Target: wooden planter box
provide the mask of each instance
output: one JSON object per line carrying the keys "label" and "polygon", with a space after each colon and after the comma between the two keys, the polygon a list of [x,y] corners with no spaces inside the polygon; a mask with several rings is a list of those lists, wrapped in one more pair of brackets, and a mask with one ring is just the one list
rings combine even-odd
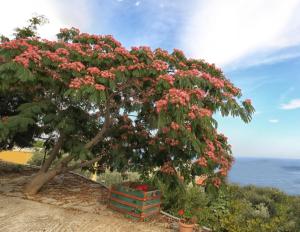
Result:
{"label": "wooden planter box", "polygon": [[115,185],[111,187],[110,192],[109,207],[112,209],[120,212],[135,219],[144,220],[152,216],[159,214],[160,210],[161,199],[161,195],[160,191],[150,187],[145,191],[135,189],[135,187],[139,185],[138,183],[127,182],[119,185]]}

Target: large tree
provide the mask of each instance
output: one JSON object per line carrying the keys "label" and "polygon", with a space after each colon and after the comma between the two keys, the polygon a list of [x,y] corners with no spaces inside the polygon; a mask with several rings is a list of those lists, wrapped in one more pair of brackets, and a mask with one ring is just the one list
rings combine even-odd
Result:
{"label": "large tree", "polygon": [[[25,189],[26,194],[34,194],[46,183],[57,175],[74,169],[88,167],[96,163],[120,170],[136,170],[146,174],[151,172],[159,166],[162,171],[172,173],[179,171],[188,181],[193,180],[195,176],[201,176],[197,183],[218,187],[230,169],[233,159],[226,137],[217,132],[217,123],[213,116],[218,110],[224,116],[230,115],[239,117],[246,122],[251,121],[251,115],[254,110],[249,100],[240,101],[241,93],[223,74],[221,70],[202,60],[189,59],[180,51],[175,49],[171,54],[161,49],[152,50],[147,47],[134,47],[129,50],[125,48],[111,36],[93,35],[81,33],[75,28],[61,30],[56,41],[50,41],[31,36],[3,41],[0,45],[0,96],[12,96],[8,99],[24,98],[24,102],[19,101],[17,109],[11,114],[5,114],[5,110],[1,109],[0,142],[6,144],[17,134],[33,131],[29,136],[46,138],[52,142],[47,144],[47,158],[39,171],[28,184]],[[59,161],[53,166],[55,159]]]}

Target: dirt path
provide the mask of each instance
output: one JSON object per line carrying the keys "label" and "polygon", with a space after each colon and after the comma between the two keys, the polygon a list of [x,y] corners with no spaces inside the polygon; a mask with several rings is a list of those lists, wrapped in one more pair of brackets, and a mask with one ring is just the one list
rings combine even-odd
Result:
{"label": "dirt path", "polygon": [[0,195],[0,231],[6,232],[29,231],[81,231],[90,232],[97,231],[116,232],[151,231],[168,231],[163,228],[156,225],[152,225],[149,223],[134,222],[124,218],[114,217],[114,213],[109,211],[105,213],[108,215],[89,213],[78,210],[65,209],[55,206],[29,200],[21,199],[17,197],[12,197]]}
{"label": "dirt path", "polygon": [[91,232],[96,231],[111,232],[123,232],[148,231],[159,232],[170,231],[168,221],[165,217],[159,215],[154,219],[147,222],[139,222],[126,218],[122,215],[107,208],[108,194],[108,190],[100,185],[79,176],[69,173],[55,178],[49,183],[36,195],[29,199],[23,195],[22,190],[25,184],[32,176],[36,171],[29,168],[18,168],[7,166],[0,163],[0,232],[16,232],[20,231],[24,232],[31,231],[76,231]]}

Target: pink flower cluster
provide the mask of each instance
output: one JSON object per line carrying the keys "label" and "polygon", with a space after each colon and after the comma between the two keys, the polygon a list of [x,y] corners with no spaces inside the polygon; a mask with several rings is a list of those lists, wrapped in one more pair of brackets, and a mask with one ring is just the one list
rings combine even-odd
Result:
{"label": "pink flower cluster", "polygon": [[96,35],[91,34],[91,35],[87,33],[82,33],[80,34],[75,37],[77,40],[88,39],[92,39],[96,41],[97,41],[102,38],[102,36]]}
{"label": "pink flower cluster", "polygon": [[192,76],[196,76],[200,75],[200,71],[196,69],[191,69],[193,70],[177,70],[176,73],[177,76],[180,77]]}
{"label": "pink flower cluster", "polygon": [[79,72],[85,68],[85,66],[80,62],[73,62],[69,63],[66,63],[59,65],[59,67],[66,70],[70,70]]}
{"label": "pink flower cluster", "polygon": [[131,57],[131,54],[123,47],[118,47],[114,49],[114,52],[122,56],[129,58]]}
{"label": "pink flower cluster", "polygon": [[223,80],[219,78],[213,77],[208,73],[204,73],[206,72],[202,73],[202,77],[207,80],[215,87],[219,89],[224,87],[224,80]]}
{"label": "pink flower cluster", "polygon": [[87,67],[87,72],[92,75],[101,75],[101,70],[100,72],[99,68],[95,67],[89,67],[88,69]]}
{"label": "pink flower cluster", "polygon": [[164,71],[168,69],[168,64],[166,62],[159,60],[155,60],[154,62],[153,60],[152,66],[151,64],[152,68],[153,68],[158,71]]}
{"label": "pink flower cluster", "polygon": [[82,82],[81,78],[75,78],[69,83],[69,87],[75,89],[79,89],[81,87],[82,83]]}
{"label": "pink flower cluster", "polygon": [[180,106],[178,105],[186,106],[190,100],[190,98],[189,94],[185,91],[180,89],[172,88],[170,88],[168,93],[165,97],[155,102],[156,111],[159,113],[163,108],[165,110],[169,101],[171,104],[175,104],[178,108]]}
{"label": "pink flower cluster", "polygon": [[34,63],[38,63],[41,59],[41,57],[38,53],[38,48],[33,46],[29,46],[23,53],[18,56],[17,55],[14,59],[15,62],[19,63],[25,67],[27,67],[29,66],[29,62],[31,59]]}
{"label": "pink flower cluster", "polygon": [[209,158],[215,162],[218,162],[218,157],[217,159],[215,147],[212,141],[211,141],[207,139],[205,139],[206,144],[206,148],[205,153],[208,157]]}
{"label": "pink flower cluster", "polygon": [[188,93],[185,91],[180,89],[172,88],[170,90],[169,88],[168,98],[169,96],[169,101],[173,104],[177,104],[181,105],[186,106],[189,101],[190,101],[190,97]]}
{"label": "pink flower cluster", "polygon": [[215,148],[213,142],[207,139],[204,141],[206,142],[207,150],[213,152],[215,151]]}
{"label": "pink flower cluster", "polygon": [[187,66],[184,62],[180,62],[178,63],[181,68],[183,68],[187,67]]}
{"label": "pink flower cluster", "polygon": [[155,102],[156,111],[158,112],[158,113],[162,111],[160,110],[166,110],[168,102],[166,99],[161,99]]}
{"label": "pink flower cluster", "polygon": [[239,89],[235,87],[229,82],[225,82],[225,85],[230,91],[234,96],[236,96],[240,93],[240,89]]}
{"label": "pink flower cluster", "polygon": [[141,63],[136,63],[138,64],[130,65],[128,66],[128,70],[140,70],[145,68],[145,64]]}
{"label": "pink flower cluster", "polygon": [[126,66],[122,65],[119,66],[115,69],[122,72],[126,71]]}
{"label": "pink flower cluster", "polygon": [[86,76],[83,78],[75,78],[70,82],[69,87],[72,88],[78,89],[82,86],[80,85],[93,85],[95,84],[95,80],[94,77],[90,76]]}
{"label": "pink flower cluster", "polygon": [[212,182],[215,187],[219,188],[221,184],[221,179],[218,177],[214,177],[216,178],[213,178]]}
{"label": "pink flower cluster", "polygon": [[101,74],[101,77],[108,79],[114,79],[115,78],[115,74],[109,71],[105,70],[106,71],[101,71],[100,76]]}
{"label": "pink flower cluster", "polygon": [[66,43],[65,45],[72,50],[78,52],[79,54],[84,56],[87,55],[85,51],[83,51],[83,48],[81,44],[79,43]]}
{"label": "pink flower cluster", "polygon": [[29,65],[29,59],[26,57],[22,56],[18,56],[14,58],[14,61],[24,66],[24,67],[28,67]]}
{"label": "pink flower cluster", "polygon": [[70,82],[69,87],[74,89],[78,89],[83,85],[90,85],[96,87],[94,88],[101,91],[105,90],[105,86],[100,84],[96,84],[95,82],[95,78],[87,75],[83,78],[75,78]]}
{"label": "pink flower cluster", "polygon": [[189,118],[193,120],[194,119],[198,117],[211,117],[212,115],[212,111],[208,109],[204,108],[200,108],[200,107],[196,105],[192,105],[190,109],[190,112],[188,114]]}
{"label": "pink flower cluster", "polygon": [[207,161],[205,157],[202,157],[198,159],[197,162],[199,165],[203,167],[207,167]]}
{"label": "pink flower cluster", "polygon": [[42,57],[46,57],[52,61],[52,62],[57,63],[66,63],[68,62],[67,58],[63,57],[62,56],[61,58],[57,52],[45,51],[40,51],[40,53],[44,56]]}
{"label": "pink flower cluster", "polygon": [[95,84],[94,86],[96,90],[103,91],[105,90],[105,86],[101,84]]}
{"label": "pink flower cluster", "polygon": [[95,84],[95,80],[94,77],[90,76],[86,75],[88,76],[86,76],[82,79],[82,83],[86,85],[91,85]]}
{"label": "pink flower cluster", "polygon": [[27,48],[31,46],[25,39],[19,39],[17,40],[13,40],[5,42],[1,44],[0,43],[0,48],[9,49],[18,49],[22,47],[26,47]]}
{"label": "pink flower cluster", "polygon": [[184,52],[182,50],[178,49],[174,49],[173,51],[174,53],[179,55],[183,57],[185,57]]}
{"label": "pink flower cluster", "polygon": [[195,181],[196,184],[201,186],[205,185],[205,183],[208,178],[208,176],[206,175],[202,175],[198,177],[197,177]]}
{"label": "pink flower cluster", "polygon": [[115,54],[113,53],[100,53],[98,56],[99,59],[110,59],[114,60],[115,58]]}
{"label": "pink flower cluster", "polygon": [[170,56],[168,52],[167,51],[160,48],[159,48],[154,51],[156,52],[154,52],[156,57],[161,57],[165,59],[172,60],[174,60],[174,58]]}
{"label": "pink flower cluster", "polygon": [[227,98],[230,99],[234,96],[232,94],[227,92],[223,92],[222,95]]}
{"label": "pink flower cluster", "polygon": [[227,176],[229,169],[230,171],[231,166],[231,162],[229,162],[229,160],[222,156],[221,157],[221,162],[220,160],[221,167],[219,171],[220,175],[225,176]]}
{"label": "pink flower cluster", "polygon": [[192,89],[191,94],[195,94],[198,99],[203,99],[206,95],[205,91],[202,90],[198,88],[193,90]]}
{"label": "pink flower cluster", "polygon": [[178,130],[180,127],[180,125],[174,122],[171,122],[171,125],[170,125],[173,130]]}
{"label": "pink flower cluster", "polygon": [[67,49],[63,48],[59,48],[54,52],[59,55],[63,55],[68,56],[69,55],[69,51]]}
{"label": "pink flower cluster", "polygon": [[160,75],[158,78],[158,80],[163,80],[167,82],[171,85],[173,85],[175,80],[175,78],[171,75],[166,74],[164,75]]}
{"label": "pink flower cluster", "polygon": [[154,57],[153,53],[150,47],[146,46],[142,46],[138,47],[133,47],[130,49],[134,52],[143,51],[148,57],[149,58],[152,60]]}

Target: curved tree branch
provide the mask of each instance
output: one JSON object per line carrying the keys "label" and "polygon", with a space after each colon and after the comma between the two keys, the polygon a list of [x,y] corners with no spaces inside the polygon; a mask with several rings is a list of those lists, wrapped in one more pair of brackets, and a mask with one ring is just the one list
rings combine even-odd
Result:
{"label": "curved tree branch", "polygon": [[50,152],[48,157],[42,166],[39,172],[47,172],[50,167],[52,163],[55,159],[59,152],[63,144],[65,137],[65,135],[61,133],[56,143],[53,148]]}

